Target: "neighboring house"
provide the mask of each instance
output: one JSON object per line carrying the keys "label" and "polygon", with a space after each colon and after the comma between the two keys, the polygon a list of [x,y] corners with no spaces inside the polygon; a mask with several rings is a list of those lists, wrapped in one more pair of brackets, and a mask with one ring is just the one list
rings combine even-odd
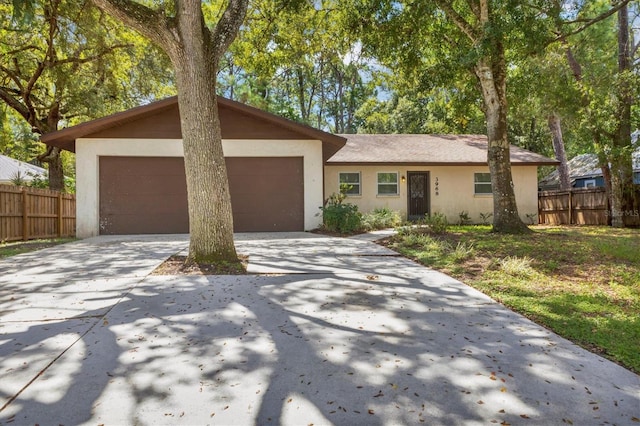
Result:
{"label": "neighboring house", "polygon": [[[605,184],[601,168],[598,165],[598,160],[597,155],[588,153],[579,155],[568,161],[571,186],[575,188],[605,187]],[[539,189],[544,191],[559,189],[559,172],[555,170],[539,182]],[[640,147],[634,151],[632,156],[634,175],[634,183],[640,184]]]}
{"label": "neighboring house", "polygon": [[[325,167],[325,196],[338,191],[341,183],[347,183],[350,187],[346,201],[358,205],[360,210],[366,212],[378,207],[384,207],[401,212],[402,216],[409,219],[423,218],[427,213],[441,213],[446,215],[449,222],[454,223],[460,221],[460,214],[465,212],[474,223],[481,222],[480,214],[493,213],[493,199],[487,157],[487,137],[480,135],[450,135],[356,134],[352,135],[340,135],[347,138],[347,145],[330,158]],[[537,215],[538,208],[537,191],[537,167],[543,165],[557,165],[555,160],[512,146],[510,150],[514,188],[519,212],[524,221],[527,215]]]}
{"label": "neighboring house", "polygon": [[[228,170],[235,232],[312,230],[321,224],[320,207],[331,194],[338,191],[340,178],[349,183],[360,192],[350,194],[349,201],[357,203],[363,211],[386,206],[418,218],[428,212],[443,212],[453,221],[463,209],[476,221],[480,213],[493,211],[486,159],[486,136],[374,135],[335,135],[312,128],[228,99],[218,98],[224,152]],[[41,141],[76,153],[77,236],[81,238],[101,234],[188,233],[187,201],[181,134],[177,98],[173,97],[110,116],[44,135]],[[515,188],[522,215],[537,212],[536,166],[558,162],[527,151],[511,148]],[[413,185],[411,196],[407,195],[407,182]]]}
{"label": "neighboring house", "polygon": [[46,169],[3,155],[0,155],[0,184],[7,184],[12,185],[15,178],[19,176],[23,180],[27,182],[31,181],[36,177],[43,179],[48,179],[48,173]]}

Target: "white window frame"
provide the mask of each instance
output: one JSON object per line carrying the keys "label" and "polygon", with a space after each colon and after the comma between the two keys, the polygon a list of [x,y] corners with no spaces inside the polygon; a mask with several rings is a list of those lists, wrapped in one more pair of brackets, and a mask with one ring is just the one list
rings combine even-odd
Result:
{"label": "white window frame", "polygon": [[596,181],[596,179],[589,179],[584,181],[584,188],[594,188],[597,186]]}
{"label": "white window frame", "polygon": [[[377,172],[376,176],[377,190],[377,196],[399,196],[399,174],[396,170],[396,172],[386,171],[388,172]],[[396,182],[394,183],[384,182],[380,182],[380,175],[396,175]],[[390,186],[395,184],[395,192],[391,193],[380,193],[380,185]]]}
{"label": "white window frame", "polygon": [[[489,172],[475,172],[474,175],[473,179],[474,187],[474,195],[484,196],[488,195],[492,195],[492,190],[490,174]],[[483,181],[478,181],[477,178],[478,175],[488,175],[489,177],[489,182]],[[479,192],[478,189],[479,186],[484,186],[488,183],[489,185],[489,192],[484,192],[486,191]]]}
{"label": "white window frame", "polygon": [[[344,183],[353,186],[353,189],[357,188],[357,193],[351,193],[347,192],[346,195],[349,196],[361,196],[362,192],[362,177],[361,172],[357,171],[358,172],[352,171],[347,171],[343,172],[339,172],[338,181],[338,191],[340,191],[340,186]],[[358,183],[350,182],[342,182],[342,176],[347,174],[354,175],[358,175]]]}

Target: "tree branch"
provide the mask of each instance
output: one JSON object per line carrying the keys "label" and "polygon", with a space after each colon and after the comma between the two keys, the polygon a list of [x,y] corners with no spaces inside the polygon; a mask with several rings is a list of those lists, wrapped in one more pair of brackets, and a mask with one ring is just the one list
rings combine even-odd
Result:
{"label": "tree branch", "polygon": [[7,52],[2,55],[10,58],[18,53],[26,51],[31,50],[41,51],[42,50],[39,46],[33,45],[27,45],[17,49],[11,51],[7,51]]}
{"label": "tree branch", "polygon": [[16,92],[8,88],[0,87],[0,99],[21,116],[28,121],[29,111],[24,104],[21,103],[18,99],[20,93],[11,93]]}
{"label": "tree branch", "polygon": [[245,18],[249,1],[247,0],[230,0],[228,6],[220,19],[215,26],[211,34],[211,39],[212,53],[216,62],[228,48],[236,36]]}
{"label": "tree branch", "polygon": [[179,42],[178,37],[170,30],[174,27],[172,21],[165,16],[165,14],[131,0],[92,0],[97,7],[120,20],[155,43],[163,47],[168,53],[176,51],[176,47]]}
{"label": "tree branch", "polygon": [[64,59],[56,60],[50,65],[54,66],[66,64],[70,63],[77,64],[82,64],[86,63],[91,62],[102,57],[111,53],[115,50],[120,48],[131,47],[134,45],[130,44],[117,44],[112,46],[111,46],[100,52],[94,55],[89,56],[82,58],[75,57],[71,57]]}
{"label": "tree branch", "polygon": [[15,91],[4,87],[0,87],[0,99],[21,116],[32,126],[32,131],[42,134],[48,132],[48,125],[43,121],[38,119],[36,115],[24,104],[20,102],[21,97],[19,93],[15,93]]}
{"label": "tree branch", "polygon": [[473,43],[477,42],[479,38],[475,32],[473,27],[459,14],[454,10],[449,1],[445,0],[436,0],[436,3],[455,24]]}
{"label": "tree branch", "polygon": [[548,45],[562,40],[564,38],[572,36],[577,34],[583,31],[593,25],[613,15],[619,10],[628,4],[632,0],[622,0],[617,4],[610,9],[602,14],[590,19],[584,19],[576,20],[568,22],[563,22],[564,25],[569,25],[581,22],[585,22],[584,24],[576,29],[571,31],[567,33],[559,34],[556,38],[551,40]]}
{"label": "tree branch", "polygon": [[6,75],[11,80],[12,80],[20,92],[22,92],[23,88],[22,82],[21,82],[19,74],[19,69],[17,73],[10,69],[5,67],[0,64],[0,71]]}

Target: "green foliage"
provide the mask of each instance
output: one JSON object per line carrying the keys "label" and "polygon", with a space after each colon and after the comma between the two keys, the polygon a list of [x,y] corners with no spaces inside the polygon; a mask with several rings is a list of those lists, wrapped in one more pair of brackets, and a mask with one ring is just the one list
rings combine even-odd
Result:
{"label": "green foliage", "polygon": [[398,78],[390,78],[387,84],[389,89],[394,91],[389,100],[382,100],[371,98],[362,104],[356,113],[357,120],[359,124],[358,133],[414,133],[418,134],[427,133],[441,134],[454,133],[485,133],[484,120],[479,109],[474,106],[478,99],[469,93],[454,88],[434,89],[416,93],[415,89],[404,87],[404,83]]}
{"label": "green foliage", "polygon": [[391,228],[395,228],[401,224],[402,220],[399,212],[391,210],[387,208],[376,208],[371,212],[363,215],[362,222],[362,228],[367,231]]}
{"label": "green foliage", "polygon": [[31,187],[36,188],[45,189],[49,187],[49,182],[47,178],[44,178],[39,175],[36,175],[32,177],[32,179],[26,184]]}
{"label": "green foliage", "polygon": [[432,214],[426,214],[424,222],[427,228],[432,232],[438,234],[443,234],[447,232],[449,225],[447,218],[444,214],[440,213],[436,213]]}
{"label": "green foliage", "polygon": [[54,239],[45,239],[31,240],[27,242],[4,242],[0,241],[0,259],[34,251],[73,241],[76,239],[70,238],[56,238]]}
{"label": "green foliage", "polygon": [[10,181],[13,185],[20,186],[27,186],[28,182],[28,180],[26,180],[24,175],[19,171],[18,171],[11,177]]}
{"label": "green foliage", "polygon": [[330,232],[336,232],[342,234],[350,234],[361,230],[363,226],[363,217],[356,205],[348,203],[343,203],[346,197],[346,193],[349,188],[349,184],[341,183],[339,193],[333,193],[329,198],[325,206],[321,207],[323,218],[323,227]]}
{"label": "green foliage", "polygon": [[470,217],[468,212],[464,210],[459,213],[459,221],[458,225],[466,225],[472,223],[472,219]]}
{"label": "green foliage", "polygon": [[12,0],[13,12],[13,20],[16,22],[31,22],[34,18],[35,0]]}
{"label": "green foliage", "polygon": [[366,99],[375,96],[375,75],[379,72],[372,65],[371,57],[364,54],[357,39],[342,23],[349,12],[338,0],[329,0],[319,3],[300,1],[277,4],[270,0],[259,0],[252,3],[245,25],[233,45],[220,73],[220,93],[297,121],[336,133],[354,133],[358,126],[355,112]]}
{"label": "green foliage", "polygon": [[482,225],[489,225],[489,221],[490,219],[493,215],[494,214],[490,212],[486,212],[484,213],[480,213],[480,217],[482,222]]}
{"label": "green foliage", "polygon": [[[5,20],[0,32],[0,81],[0,97],[4,102],[1,113],[3,117],[0,133],[0,151],[23,161],[32,161],[46,149],[38,141],[38,135],[57,130],[61,126],[68,126],[117,112],[175,92],[170,88],[173,78],[167,59],[136,33],[116,23],[89,3],[71,1],[39,2],[31,0],[1,0],[0,15],[15,17],[12,21]],[[63,167],[68,167],[69,160],[62,158]]]}
{"label": "green foliage", "polygon": [[[540,228],[532,234],[513,236],[498,235],[483,227],[470,226],[451,229],[449,234],[437,236],[414,233],[399,234],[389,242],[395,250],[424,264],[452,275],[529,318],[578,344],[616,361],[636,372],[640,372],[640,272],[636,265],[640,264],[640,231],[636,229],[621,230],[604,227],[576,227]],[[454,247],[463,244],[472,251],[462,261],[456,257]]]}
{"label": "green foliage", "polygon": [[501,270],[508,275],[516,277],[527,278],[532,278],[536,274],[535,270],[531,267],[532,259],[526,256],[522,257],[512,256],[507,256],[499,261],[499,265]]}
{"label": "green foliage", "polygon": [[325,229],[331,232],[336,232],[342,234],[350,234],[359,231],[362,227],[362,214],[358,211],[358,207],[354,204],[338,202],[338,203],[330,201],[327,205],[321,208],[323,216],[323,225]]}

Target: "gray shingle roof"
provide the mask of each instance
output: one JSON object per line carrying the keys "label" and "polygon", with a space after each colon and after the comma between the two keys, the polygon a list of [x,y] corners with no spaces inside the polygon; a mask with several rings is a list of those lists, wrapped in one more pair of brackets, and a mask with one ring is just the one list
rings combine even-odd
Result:
{"label": "gray shingle roof", "polygon": [[[391,163],[435,165],[440,164],[454,165],[487,164],[487,137],[483,135],[414,135],[392,134],[388,135],[374,134],[358,134],[354,135],[339,135],[347,139],[347,144],[330,159],[327,164],[386,164]],[[511,163],[515,165],[521,164],[534,165],[556,165],[558,161],[511,145]]]}
{"label": "gray shingle roof", "polygon": [[[381,164],[392,163],[434,165],[440,164],[455,165],[487,164],[487,137],[483,135],[438,135],[416,134],[344,134],[339,135],[347,139],[346,145],[328,160],[328,164]],[[556,165],[557,161],[535,153],[511,145],[511,161],[513,165],[523,164],[532,165]]]}
{"label": "gray shingle roof", "polygon": [[[596,154],[586,153],[588,154],[580,154],[568,161],[569,172],[572,183],[577,179],[582,178],[590,178],[600,176],[602,175],[602,171],[598,164],[598,159]],[[542,187],[553,187],[559,185],[559,174],[557,170],[555,170],[540,181],[539,184]],[[633,165],[634,171],[640,171],[640,148],[637,148],[632,155]]]}

